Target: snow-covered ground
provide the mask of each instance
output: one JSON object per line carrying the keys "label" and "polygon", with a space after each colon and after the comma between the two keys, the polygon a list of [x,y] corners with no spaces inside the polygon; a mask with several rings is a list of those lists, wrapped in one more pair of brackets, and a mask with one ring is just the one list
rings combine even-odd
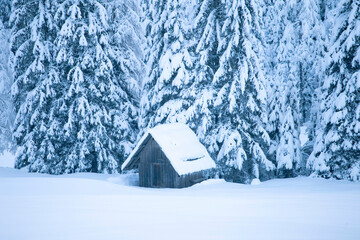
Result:
{"label": "snow-covered ground", "polygon": [[186,189],[151,189],[137,187],[137,175],[76,174],[59,176],[32,174],[9,168],[0,168],[0,239],[7,240],[64,240],[98,240],[119,239],[124,240],[141,239],[192,239],[217,240],[232,239],[237,240],[272,239],[281,240],[300,239],[333,240],[360,239],[360,183],[309,178],[281,179],[264,182],[258,185],[247,185],[227,183],[221,180],[210,180]]}

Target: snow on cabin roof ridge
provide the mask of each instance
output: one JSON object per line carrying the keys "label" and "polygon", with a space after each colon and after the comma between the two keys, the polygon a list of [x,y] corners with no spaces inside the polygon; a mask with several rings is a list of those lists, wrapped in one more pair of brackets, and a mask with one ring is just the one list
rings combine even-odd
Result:
{"label": "snow on cabin roof ridge", "polygon": [[179,175],[182,175],[194,172],[215,168],[215,163],[209,155],[206,149],[199,141],[195,134],[187,125],[179,123],[174,123],[170,124],[162,124],[148,130],[143,136],[122,166],[123,171],[138,151],[140,147],[150,134],[158,144],[163,152]]}

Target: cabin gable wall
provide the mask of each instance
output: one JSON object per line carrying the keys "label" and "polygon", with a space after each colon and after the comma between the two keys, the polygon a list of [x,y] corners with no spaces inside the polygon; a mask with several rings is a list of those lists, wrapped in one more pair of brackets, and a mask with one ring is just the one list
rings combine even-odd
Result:
{"label": "cabin gable wall", "polygon": [[143,187],[164,188],[181,188],[188,187],[205,180],[204,175],[205,171],[201,171],[187,174],[179,176],[173,167],[168,159],[165,155],[156,141],[150,136],[145,140],[143,148],[134,156],[135,160],[138,164],[139,174],[139,186]]}
{"label": "cabin gable wall", "polygon": [[161,187],[174,188],[176,179],[177,179],[178,175],[163,152],[160,147],[155,140],[151,137],[137,157],[139,157],[139,185],[143,187]]}

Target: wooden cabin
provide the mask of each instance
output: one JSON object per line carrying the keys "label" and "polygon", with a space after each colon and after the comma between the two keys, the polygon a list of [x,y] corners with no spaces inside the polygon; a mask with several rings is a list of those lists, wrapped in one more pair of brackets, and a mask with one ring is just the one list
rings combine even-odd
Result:
{"label": "wooden cabin", "polygon": [[149,130],[141,139],[133,151],[122,166],[122,170],[138,169],[139,177],[139,185],[143,187],[164,188],[180,188],[187,187],[200,182],[206,179],[210,170],[215,168],[215,163],[209,155],[205,147],[201,144],[192,130],[185,124],[176,123],[174,124],[167,124],[159,125],[154,128]]}

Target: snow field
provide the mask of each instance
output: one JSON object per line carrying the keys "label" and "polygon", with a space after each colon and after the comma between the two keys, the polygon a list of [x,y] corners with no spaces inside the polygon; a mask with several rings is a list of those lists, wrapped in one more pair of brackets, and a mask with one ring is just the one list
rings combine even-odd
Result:
{"label": "snow field", "polygon": [[317,239],[336,240],[357,239],[360,233],[360,183],[309,178],[281,179],[264,182],[258,185],[247,185],[227,183],[222,180],[210,180],[186,189],[153,189],[137,187],[137,175],[78,174],[55,176],[40,174],[31,174],[8,168],[0,168],[0,239],[8,240],[75,239],[100,239],[104,240],[121,239],[129,240],[136,239],[245,239]]}

